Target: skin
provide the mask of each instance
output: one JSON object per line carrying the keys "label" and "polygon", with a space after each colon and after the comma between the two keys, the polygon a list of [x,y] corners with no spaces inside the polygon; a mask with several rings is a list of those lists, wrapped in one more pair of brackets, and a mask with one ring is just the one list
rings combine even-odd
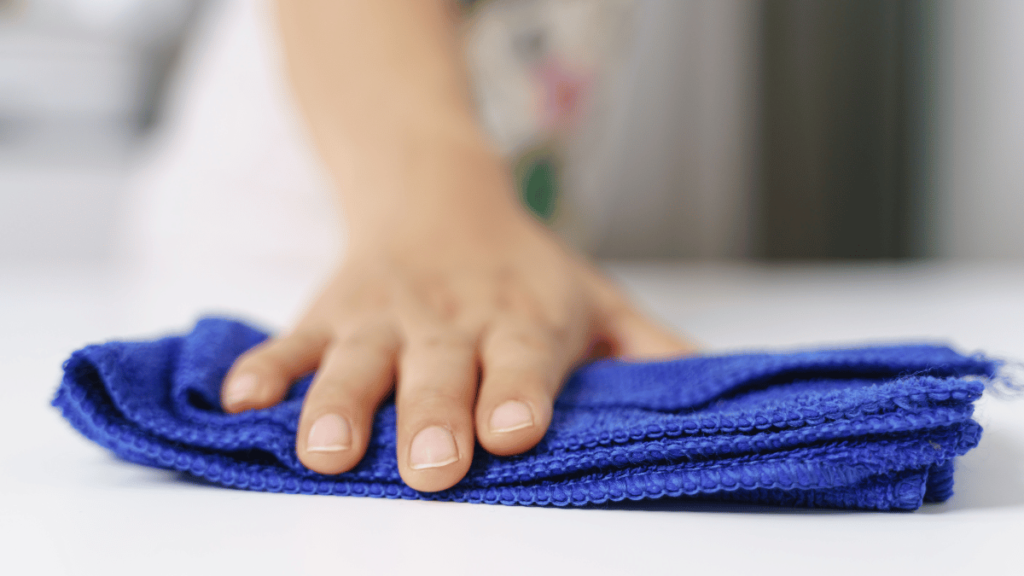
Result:
{"label": "skin", "polygon": [[549,426],[555,397],[571,368],[590,357],[608,353],[638,359],[685,355],[693,346],[643,315],[609,280],[564,246],[518,204],[508,166],[490,144],[476,119],[459,53],[457,8],[445,0],[281,0],[279,17],[292,83],[325,163],[335,179],[349,237],[348,251],[332,278],[291,330],[241,355],[227,375],[221,398],[230,414],[278,403],[296,378],[317,371],[304,403],[296,443],[298,457],[309,469],[330,475],[353,468],[365,453],[376,407],[394,390],[397,413],[398,465],[403,480],[415,490],[436,491],[454,486],[468,471],[476,443],[495,455],[515,455],[536,446]]}

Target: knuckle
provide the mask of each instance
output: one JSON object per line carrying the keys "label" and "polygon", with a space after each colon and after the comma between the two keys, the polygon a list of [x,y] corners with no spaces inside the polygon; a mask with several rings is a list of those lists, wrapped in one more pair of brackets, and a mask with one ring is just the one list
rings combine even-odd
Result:
{"label": "knuckle", "polygon": [[386,355],[391,353],[393,346],[392,340],[386,331],[369,329],[364,327],[352,326],[339,329],[334,335],[332,341],[333,347],[342,349],[347,352],[356,352],[362,354]]}
{"label": "knuckle", "polygon": [[530,318],[537,318],[541,317],[541,312],[539,304],[533,296],[519,286],[507,286],[499,290],[495,297],[495,308],[501,313]]}
{"label": "knuckle", "polygon": [[485,379],[482,388],[486,390],[495,389],[507,390],[513,388],[518,393],[539,389],[549,389],[553,379],[551,372],[544,366],[534,365],[509,364],[504,366],[498,365],[493,367],[485,373]]}
{"label": "knuckle", "polygon": [[447,284],[435,283],[428,284],[423,294],[424,303],[428,308],[433,316],[441,320],[451,320],[459,316],[461,309],[460,300]]}
{"label": "knuckle", "polygon": [[462,306],[463,300],[453,285],[449,275],[436,274],[420,274],[410,280],[408,285],[399,291],[399,296],[396,300],[396,306],[407,315],[433,322],[447,322],[456,319],[462,312]]}
{"label": "knuckle", "polygon": [[518,354],[524,353],[528,353],[532,356],[548,353],[553,345],[553,340],[541,330],[537,330],[519,329],[508,333],[498,341],[498,347],[509,352],[514,352]]}
{"label": "knuckle", "polygon": [[551,345],[551,340],[539,331],[523,331],[517,332],[511,335],[511,341],[519,347],[530,351],[542,353],[547,351]]}
{"label": "knuckle", "polygon": [[468,333],[457,329],[445,327],[431,327],[411,331],[409,343],[410,347],[426,351],[460,350],[472,347],[475,343],[475,339]]}
{"label": "knuckle", "polygon": [[550,343],[569,342],[579,332],[578,327],[579,323],[573,321],[569,314],[561,314],[549,319],[540,326],[545,339]]}
{"label": "knuckle", "polygon": [[307,402],[308,407],[319,407],[328,406],[333,407],[333,411],[350,414],[361,415],[376,408],[377,393],[369,386],[361,386],[346,385],[346,381],[341,379],[319,381],[309,395]]}
{"label": "knuckle", "polygon": [[455,405],[462,405],[465,401],[465,393],[456,390],[444,388],[422,387],[405,388],[399,387],[398,400],[398,409],[404,413],[417,412],[426,414],[440,412],[439,408],[449,407]]}

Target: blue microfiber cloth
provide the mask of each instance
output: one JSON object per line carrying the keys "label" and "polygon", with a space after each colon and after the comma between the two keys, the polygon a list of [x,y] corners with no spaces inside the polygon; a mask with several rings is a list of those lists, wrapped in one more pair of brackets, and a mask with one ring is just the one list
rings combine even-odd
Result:
{"label": "blue microfiber cloth", "polygon": [[330,477],[306,470],[297,459],[294,441],[302,400],[311,378],[297,382],[283,403],[270,408],[228,416],[218,405],[221,381],[235,358],[267,337],[266,333],[229,319],[202,319],[189,334],[151,341],[113,342],[79,349],[64,365],[65,375],[53,403],[76,429],[124,459],[149,466],[179,470],[224,486],[262,491],[533,505],[584,505],[668,497],[699,497],[788,506],[912,510],[927,501],[944,501],[952,495],[953,460],[978,444],[982,428],[971,419],[973,406],[998,363],[978,356],[965,357],[948,348],[924,345],[709,356],[645,363],[603,360],[581,368],[570,378],[556,405],[550,430],[536,449],[515,457],[495,457],[478,448],[468,476],[453,488],[437,493],[419,493],[402,483],[396,466],[395,407],[388,403],[379,410],[367,454],[352,471]]}

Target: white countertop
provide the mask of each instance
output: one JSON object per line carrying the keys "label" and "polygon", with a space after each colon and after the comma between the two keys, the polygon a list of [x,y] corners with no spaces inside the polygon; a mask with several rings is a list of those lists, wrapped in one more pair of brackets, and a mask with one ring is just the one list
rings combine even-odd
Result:
{"label": "white countertop", "polygon": [[[977,420],[986,428],[980,447],[959,460],[953,500],[912,513],[859,513],[700,505],[624,506],[612,509],[554,509],[254,493],[203,485],[179,474],[123,463],[76,434],[48,404],[67,354],[84,344],[119,337],[146,337],[184,329],[202,312],[233,312],[272,327],[284,327],[315,287],[306,275],[282,270],[228,273],[171,282],[113,270],[0,266],[0,574],[509,574],[580,573],[807,574],[999,574],[1016,572],[1024,562],[1019,546],[1024,539],[1024,403],[987,396],[978,403]],[[960,348],[1024,361],[1024,263],[757,267],[736,265],[617,265],[612,269],[648,308],[717,351],[911,339],[950,342]]]}

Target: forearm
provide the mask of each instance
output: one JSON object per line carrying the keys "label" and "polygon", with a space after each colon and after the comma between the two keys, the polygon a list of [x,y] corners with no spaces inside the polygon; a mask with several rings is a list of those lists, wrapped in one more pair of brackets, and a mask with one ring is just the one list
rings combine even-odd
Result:
{"label": "forearm", "polygon": [[447,0],[282,0],[278,4],[282,34],[292,83],[323,158],[335,179],[354,242],[373,236],[383,223],[429,219],[431,212],[457,210],[480,213],[506,209],[514,202],[499,156],[491,149],[475,115],[458,45],[456,8]]}

